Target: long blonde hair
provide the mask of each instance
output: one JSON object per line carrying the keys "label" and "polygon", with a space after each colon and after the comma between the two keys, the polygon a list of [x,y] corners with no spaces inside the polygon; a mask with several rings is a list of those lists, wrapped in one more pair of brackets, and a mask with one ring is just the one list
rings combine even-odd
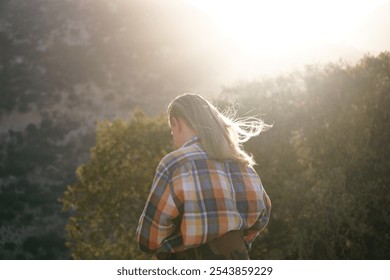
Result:
{"label": "long blonde hair", "polygon": [[168,105],[168,116],[170,123],[172,117],[181,118],[197,133],[207,153],[215,159],[220,160],[233,159],[251,165],[255,164],[253,156],[246,153],[242,147],[242,143],[247,141],[252,137],[257,136],[262,132],[273,126],[265,124],[261,119],[254,116],[252,117],[236,118],[236,110],[230,107],[229,114],[222,114],[214,105],[200,95],[187,93],[177,97]]}

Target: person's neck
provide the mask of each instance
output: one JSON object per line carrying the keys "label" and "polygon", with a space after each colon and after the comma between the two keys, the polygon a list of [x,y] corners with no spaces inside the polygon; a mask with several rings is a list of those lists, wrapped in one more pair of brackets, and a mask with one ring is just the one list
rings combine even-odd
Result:
{"label": "person's neck", "polygon": [[195,133],[189,133],[185,135],[184,134],[182,140],[181,147],[186,143],[196,136],[198,135]]}
{"label": "person's neck", "polygon": [[181,145],[179,146],[182,146],[190,140],[196,136],[198,136],[196,132],[192,129],[188,127],[185,127],[182,132],[181,139]]}

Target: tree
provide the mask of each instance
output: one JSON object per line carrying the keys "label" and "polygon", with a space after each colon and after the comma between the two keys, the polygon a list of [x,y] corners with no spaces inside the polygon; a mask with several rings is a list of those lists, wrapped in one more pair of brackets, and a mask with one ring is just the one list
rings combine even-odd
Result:
{"label": "tree", "polygon": [[255,244],[257,250],[252,253],[253,258],[336,259],[381,259],[390,257],[384,248],[389,247],[390,239],[386,229],[390,226],[388,175],[389,136],[385,128],[389,121],[387,109],[389,103],[390,75],[390,53],[383,53],[376,57],[366,56],[355,67],[343,63],[308,66],[305,72],[246,84],[224,91],[229,95],[244,101],[242,108],[255,108],[254,112],[265,114],[267,119],[274,120],[274,126],[270,131],[268,137],[254,139],[245,146],[252,152],[259,163],[257,168],[270,195],[273,205],[272,217],[268,228],[269,234]]}
{"label": "tree", "polygon": [[166,118],[162,116],[153,119],[148,117],[142,111],[137,111],[129,122],[118,120],[111,122],[100,122],[97,129],[96,144],[91,150],[91,159],[77,169],[78,183],[69,186],[62,199],[64,205],[64,209],[71,212],[66,228],[67,234],[67,244],[73,259],[134,259],[143,257],[138,250],[134,237],[136,227],[153,180],[155,169],[162,157],[172,149],[171,138]]}
{"label": "tree", "polygon": [[0,233],[0,259],[68,259],[69,255],[64,245],[64,229],[67,216],[61,213],[61,205],[58,201],[58,197],[64,193],[64,184],[68,184],[74,181],[74,170],[77,166],[79,161],[84,161],[79,151],[91,146],[92,142],[88,134],[82,134],[82,141],[68,134],[69,130],[80,124],[73,121],[66,115],[51,114],[46,116],[36,125],[31,123],[27,125],[25,129],[20,131],[11,130],[0,133]]}

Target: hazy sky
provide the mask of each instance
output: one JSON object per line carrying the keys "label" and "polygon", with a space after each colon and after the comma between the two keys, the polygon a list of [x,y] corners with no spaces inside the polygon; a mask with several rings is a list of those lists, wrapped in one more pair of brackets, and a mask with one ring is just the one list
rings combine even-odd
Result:
{"label": "hazy sky", "polygon": [[241,0],[186,0],[197,9],[201,10],[214,22],[227,43],[226,49],[220,51],[230,52],[231,66],[231,73],[226,73],[227,76],[246,79],[264,74],[271,74],[289,71],[300,67],[305,64],[332,61],[344,60],[351,63],[366,53],[376,54],[381,51],[389,50],[390,44],[389,37],[390,25],[390,0]]}

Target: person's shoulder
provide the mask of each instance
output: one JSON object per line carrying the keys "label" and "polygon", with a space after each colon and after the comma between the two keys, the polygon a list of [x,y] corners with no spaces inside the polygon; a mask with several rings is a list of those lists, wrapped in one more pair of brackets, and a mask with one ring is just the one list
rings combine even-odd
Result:
{"label": "person's shoulder", "polygon": [[197,159],[206,159],[209,157],[207,153],[203,150],[202,146],[198,144],[193,144],[193,145],[182,147],[178,149],[171,152],[162,158],[159,165],[160,166],[166,169],[170,169],[174,168],[178,166]]}
{"label": "person's shoulder", "polygon": [[240,174],[246,174],[249,176],[259,177],[259,176],[254,167],[254,166],[247,163],[234,160],[229,160],[228,162],[229,166],[229,170],[233,173]]}

